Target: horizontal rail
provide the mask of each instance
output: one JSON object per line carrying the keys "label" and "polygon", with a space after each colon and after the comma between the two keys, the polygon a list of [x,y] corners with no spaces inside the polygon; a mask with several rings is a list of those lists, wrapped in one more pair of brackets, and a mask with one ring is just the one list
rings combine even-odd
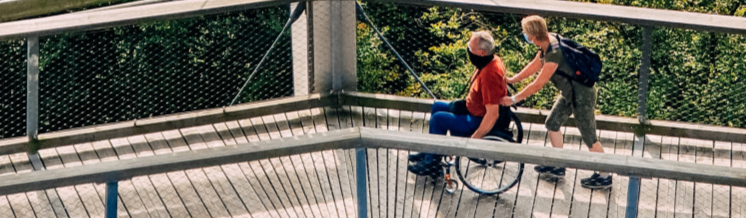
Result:
{"label": "horizontal rail", "polygon": [[[657,26],[739,34],[746,34],[746,18],[708,14],[612,5],[548,0],[527,1],[523,0],[374,0],[376,1],[431,6],[435,5],[450,6],[493,12],[521,14],[538,14],[571,18],[629,23],[634,25]],[[19,38],[35,35],[40,36],[73,31],[81,31],[134,24],[147,21],[175,19],[265,7],[293,3],[301,0],[186,0],[99,11],[69,14],[12,22],[0,24],[0,39]]]}
{"label": "horizontal rail", "polygon": [[[226,108],[224,113],[222,108],[208,109],[130,121],[125,121],[109,124],[104,124],[39,134],[40,148],[47,148],[124,137],[169,130],[243,119],[311,108],[341,105],[351,105],[369,107],[386,108],[422,112],[429,112],[434,101],[432,100],[381,94],[374,94],[355,92],[346,92],[342,94],[321,96],[317,94],[241,104]],[[626,132],[635,132],[644,131],[649,134],[710,140],[746,143],[746,129],[733,128],[705,125],[690,124],[677,122],[651,120],[649,125],[641,126],[636,119],[612,116],[598,115],[596,119],[598,129]],[[7,154],[27,151],[29,144],[28,137],[17,137],[0,140],[0,154]],[[516,113],[523,122],[530,123],[543,123],[547,116],[545,111],[525,108],[520,108]],[[575,119],[571,117],[565,126],[575,126]]]}
{"label": "horizontal rail", "polygon": [[746,186],[746,169],[636,157],[607,154],[602,154],[546,147],[528,147],[524,145],[482,140],[437,135],[358,127],[322,133],[255,142],[244,144],[168,154],[58,169],[0,176],[0,195],[46,189],[88,183],[101,183],[126,179],[134,177],[234,163],[285,156],[318,151],[336,149],[371,148],[390,148],[417,151],[424,151],[441,154],[476,157],[601,171],[633,176],[662,178],[736,186]]}
{"label": "horizontal rail", "polygon": [[88,183],[102,183],[129,179],[133,177],[227,164],[320,151],[334,149],[346,149],[360,147],[360,134],[359,129],[346,129],[337,131],[249,143],[236,146],[230,146],[169,154],[114,161],[76,167],[65,168],[4,176],[0,176],[0,195],[38,190]]}
{"label": "horizontal rail", "polygon": [[150,21],[161,20],[168,20],[244,10],[287,4],[298,0],[184,0],[182,1],[177,1],[154,4],[82,13],[66,14],[35,19],[4,23],[0,24],[0,40],[4,39],[21,38],[34,35],[39,36],[50,35],[65,32],[82,31],[129,25]]}
{"label": "horizontal rail", "polygon": [[680,162],[657,159],[609,154],[603,154],[581,151],[548,147],[529,146],[511,143],[507,143],[476,139],[417,133],[394,131],[362,127],[360,131],[363,145],[367,148],[389,148],[405,150],[424,151],[445,155],[451,155],[493,159],[542,165],[573,168],[617,173],[621,175],[634,176],[646,178],[661,178],[737,186],[746,186],[746,168],[737,168],[691,163]]}
{"label": "horizontal rail", "polygon": [[668,27],[737,34],[746,34],[746,18],[720,15],[677,11],[614,5],[550,0],[378,0],[384,2],[390,2],[428,6],[446,6],[470,9],[481,11],[518,14],[535,14],[568,18],[627,23],[635,25]]}
{"label": "horizontal rail", "polygon": [[[166,115],[144,119],[118,122],[110,124],[104,124],[39,134],[39,148],[47,148],[86,142],[90,142],[164,131],[174,129],[204,125],[235,120],[246,119],[261,116],[275,114],[279,112],[299,110],[332,105],[337,103],[337,95],[328,95],[312,94],[307,96],[291,97],[235,105],[230,107],[209,109]],[[25,137],[19,137],[0,141],[0,154],[6,154],[26,151],[30,141]]]}
{"label": "horizontal rail", "polygon": [[[644,133],[658,135],[710,140],[746,143],[746,129],[705,125],[666,121],[650,120],[648,125],[641,125],[637,119],[613,116],[601,115],[596,115],[596,121],[597,129],[626,132]],[[374,94],[355,92],[346,92],[338,97],[341,105],[354,105],[368,107],[386,108],[422,112],[430,112],[430,108],[435,100],[422,99],[381,94]],[[520,108],[515,112],[522,122],[531,123],[544,123],[546,119],[548,111],[539,110],[527,108]],[[565,126],[576,126],[575,120],[572,116],[565,124]]]}
{"label": "horizontal rail", "polygon": [[53,13],[59,13],[67,10],[78,9],[88,6],[94,6],[103,3],[117,3],[123,0],[77,0],[73,1],[51,0],[18,0],[14,1],[0,1],[0,22],[21,19],[35,16],[46,15]]}

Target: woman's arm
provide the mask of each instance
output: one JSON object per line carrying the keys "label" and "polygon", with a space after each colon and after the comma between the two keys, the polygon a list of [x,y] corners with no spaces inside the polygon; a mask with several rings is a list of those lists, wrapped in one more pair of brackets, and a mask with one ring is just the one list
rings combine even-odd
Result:
{"label": "woman's arm", "polygon": [[525,79],[531,75],[535,73],[541,68],[541,64],[540,55],[538,52],[537,54],[533,60],[521,70],[518,74],[511,78],[507,78],[507,83],[512,84],[519,82]]}
{"label": "woman's arm", "polygon": [[[558,68],[558,64],[553,62],[548,62],[544,64],[543,68],[536,79],[521,91],[515,95],[515,101],[516,103],[521,101],[535,93],[539,91],[549,80]],[[508,106],[513,104],[511,97],[505,97],[501,102],[502,105]]]}

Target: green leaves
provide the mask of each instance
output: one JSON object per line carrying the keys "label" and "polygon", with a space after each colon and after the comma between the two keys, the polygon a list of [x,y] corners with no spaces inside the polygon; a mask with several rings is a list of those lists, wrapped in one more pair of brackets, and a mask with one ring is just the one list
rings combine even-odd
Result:
{"label": "green leaves", "polygon": [[[738,84],[743,83],[746,71],[746,38],[742,35],[729,35],[678,29],[656,28],[653,33],[653,52],[647,104],[648,116],[652,119],[683,121],[742,127],[746,127],[746,92]],[[390,29],[389,35],[401,36],[391,41],[404,57],[418,72],[425,83],[440,97],[446,99],[460,98],[460,91],[467,85],[469,77],[474,69],[466,60],[465,49],[471,30],[490,30],[495,40],[498,54],[506,65],[508,76],[515,76],[535,55],[538,48],[525,42],[521,36],[520,16],[473,11],[458,8],[438,7],[423,8],[370,3],[365,6],[378,26]],[[598,109],[602,114],[633,117],[637,114],[639,73],[642,41],[642,27],[618,23],[547,17],[548,30],[573,39],[599,54],[605,64],[598,85]],[[362,44],[358,41],[359,58],[379,57],[373,65],[364,65],[359,59],[358,68],[365,71],[397,76],[378,76],[374,78],[398,79],[403,81],[387,81],[379,88],[363,85],[362,91],[424,97],[419,86],[399,65],[398,61],[392,58],[387,50],[380,47],[375,40],[367,40]],[[720,0],[597,0],[602,4],[612,4],[744,16],[746,5],[740,5],[738,1]],[[524,101],[524,106],[546,109],[550,109],[558,92],[552,85],[548,86]],[[534,80],[533,76],[516,85],[520,90]],[[360,84],[380,83],[360,77]],[[360,46],[378,47],[372,51]],[[359,53],[365,51],[374,53]]]}

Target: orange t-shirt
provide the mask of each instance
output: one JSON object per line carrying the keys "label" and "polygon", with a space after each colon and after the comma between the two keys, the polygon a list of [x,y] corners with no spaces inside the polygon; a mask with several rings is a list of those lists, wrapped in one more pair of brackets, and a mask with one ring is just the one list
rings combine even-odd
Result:
{"label": "orange t-shirt", "polygon": [[507,88],[504,65],[501,59],[497,55],[478,75],[469,91],[469,93],[466,99],[466,105],[468,110],[472,115],[482,117],[486,115],[486,109],[485,105],[498,104],[503,97],[507,96]]}

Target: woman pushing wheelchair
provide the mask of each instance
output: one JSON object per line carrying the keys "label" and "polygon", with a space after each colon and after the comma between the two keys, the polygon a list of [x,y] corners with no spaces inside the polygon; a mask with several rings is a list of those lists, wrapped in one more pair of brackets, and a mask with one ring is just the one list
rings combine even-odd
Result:
{"label": "woman pushing wheelchair", "polygon": [[[538,71],[539,73],[535,80],[514,96],[510,98],[503,97],[501,104],[507,106],[512,105],[526,98],[540,90],[550,80],[561,93],[555,102],[546,120],[546,126],[552,146],[556,148],[563,148],[563,136],[559,130],[562,124],[573,114],[584,143],[588,146],[589,150],[593,152],[604,153],[603,147],[597,138],[594,109],[596,101],[596,95],[595,82],[581,81],[574,79],[573,73],[580,75],[581,71],[573,69],[560,48],[561,37],[554,33],[549,33],[545,21],[542,17],[533,15],[524,18],[521,23],[525,40],[529,43],[541,47],[534,59],[515,76],[507,79],[507,83],[513,84],[527,78]],[[596,172],[591,177],[580,180],[583,187],[592,189],[607,188],[611,186],[612,176],[608,173],[600,173]],[[557,178],[565,177],[565,168],[548,166],[535,166],[535,170],[542,174]]]}

